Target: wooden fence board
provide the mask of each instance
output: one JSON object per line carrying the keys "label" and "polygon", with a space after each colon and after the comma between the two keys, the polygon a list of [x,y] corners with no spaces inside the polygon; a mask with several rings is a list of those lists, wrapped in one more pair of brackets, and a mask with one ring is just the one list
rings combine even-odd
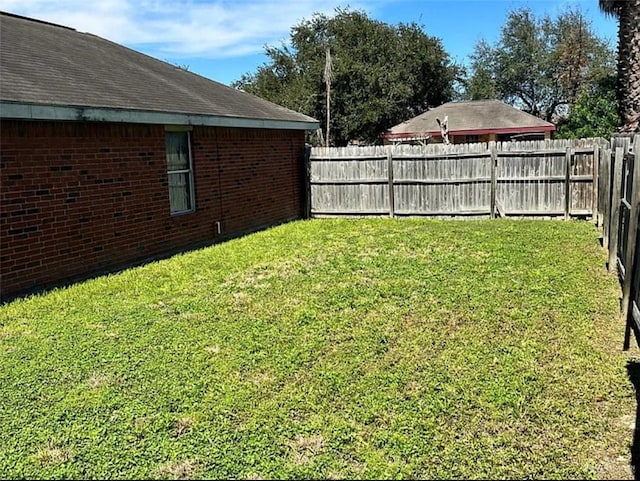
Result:
{"label": "wooden fence board", "polygon": [[[591,211],[593,207],[593,200],[594,186],[593,179],[595,151],[588,154],[574,152],[570,172],[571,177],[570,188],[571,203],[570,204],[572,210],[587,210]],[[584,181],[577,181],[577,179],[584,179]]]}
{"label": "wooden fence board", "polygon": [[596,192],[602,192],[602,194],[594,197],[598,197],[598,201],[602,206],[596,210],[597,218],[597,225],[602,227],[602,244],[605,249],[609,248],[611,205],[611,155],[607,152],[608,155],[604,155],[600,160],[601,171],[598,184],[593,186]]}
{"label": "wooden fence board", "polygon": [[592,208],[593,216],[597,222],[599,218],[603,211],[603,210],[599,202],[598,196],[600,179],[601,175],[601,171],[603,167],[600,154],[602,149],[600,148],[594,150],[593,170],[592,199]]}
{"label": "wooden fence board", "polygon": [[626,316],[626,331],[624,348],[628,350],[630,342],[630,333],[633,329],[636,339],[640,346],[640,326],[637,322],[637,316],[633,316],[640,303],[640,263],[637,256],[640,245],[640,237],[638,233],[640,226],[639,218],[640,212],[640,134],[635,139],[634,152],[628,154],[630,163],[629,172],[627,197],[629,206],[629,230],[626,248],[625,263],[626,270],[622,288],[621,310]]}
{"label": "wooden fence board", "polygon": [[[310,160],[310,179],[314,214],[323,214],[344,212],[355,216],[360,208],[365,216],[372,212],[403,215],[468,215],[475,214],[493,216],[498,208],[501,216],[508,215],[564,215],[567,202],[570,208],[566,215],[592,215],[594,202],[594,157],[599,142],[595,139],[581,140],[557,140],[463,144],[450,145],[349,147],[345,148],[314,148]],[[567,148],[570,152],[571,168],[567,169]]]}
{"label": "wooden fence board", "polygon": [[620,304],[622,317],[626,323],[623,347],[626,351],[630,347],[631,331],[635,334],[636,341],[640,347],[640,135],[635,135],[632,144],[630,136],[619,135],[611,139],[609,146],[601,145],[599,151],[600,177],[597,185],[598,205],[597,214],[603,216],[603,247],[608,247],[608,270],[616,269],[621,283],[622,298]]}
{"label": "wooden fence board", "polygon": [[620,200],[619,204],[620,212],[619,216],[617,256],[617,262],[618,272],[622,282],[625,280],[628,266],[627,260],[629,243],[630,227],[632,220],[631,212],[632,208],[633,180],[633,154],[628,152],[629,143],[620,142],[623,146],[624,154],[622,158],[622,181],[619,187],[620,191]]}
{"label": "wooden fence board", "polygon": [[637,246],[637,242],[638,221],[640,206],[640,182],[634,182],[633,179],[640,179],[640,142],[637,142],[637,148],[634,154],[627,154],[627,158],[629,165],[628,171],[626,199],[628,203],[628,228],[627,241],[625,247],[624,257],[625,275],[622,288],[623,294],[621,305],[623,312],[627,312],[629,308],[634,278],[633,274],[635,269],[635,253]]}
{"label": "wooden fence board", "polygon": [[[624,153],[622,147],[619,147],[614,150],[613,165],[613,177],[611,201],[608,207],[605,203],[605,208],[610,208],[610,226],[609,230],[610,234],[608,244],[609,252],[608,267],[610,271],[617,269],[618,248],[619,242],[620,213],[621,191],[620,186],[622,185],[623,173],[623,161]],[[606,150],[603,155],[611,156],[611,150]]]}

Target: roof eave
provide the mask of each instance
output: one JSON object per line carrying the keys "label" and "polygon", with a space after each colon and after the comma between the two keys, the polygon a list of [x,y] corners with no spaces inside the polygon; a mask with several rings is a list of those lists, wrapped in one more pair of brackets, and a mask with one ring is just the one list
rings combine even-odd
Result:
{"label": "roof eave", "polygon": [[319,122],[313,119],[307,120],[290,120],[249,118],[200,114],[148,111],[119,109],[100,107],[61,105],[51,105],[5,101],[0,101],[0,119],[80,121],[115,122],[149,124],[163,124],[249,128],[295,130],[316,130],[319,126]]}

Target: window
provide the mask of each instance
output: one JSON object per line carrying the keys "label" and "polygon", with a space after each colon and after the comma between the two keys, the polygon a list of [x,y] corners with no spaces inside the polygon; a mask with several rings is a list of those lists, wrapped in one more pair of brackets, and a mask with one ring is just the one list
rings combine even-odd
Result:
{"label": "window", "polygon": [[179,214],[193,212],[195,209],[192,164],[190,142],[190,132],[186,131],[171,131],[165,133],[167,162],[168,184],[169,189],[170,209],[171,214]]}
{"label": "window", "polygon": [[472,143],[479,142],[479,136],[477,135],[466,135],[466,143]]}

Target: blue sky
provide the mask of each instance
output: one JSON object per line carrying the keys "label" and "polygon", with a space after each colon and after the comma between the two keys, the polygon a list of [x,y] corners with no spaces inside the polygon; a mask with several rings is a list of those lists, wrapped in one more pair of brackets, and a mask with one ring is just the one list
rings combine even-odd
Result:
{"label": "blue sky", "polygon": [[252,72],[267,60],[263,53],[265,44],[278,45],[288,40],[290,28],[315,12],[332,13],[337,6],[364,10],[373,18],[392,24],[414,21],[423,26],[426,33],[439,38],[455,62],[465,63],[476,42],[483,38],[490,42],[496,41],[508,11],[522,7],[530,7],[538,16],[547,13],[553,17],[569,7],[579,7],[584,11],[595,32],[616,46],[617,22],[599,12],[597,0],[373,0],[367,1],[299,0],[91,0],[0,0],[0,10],[57,23],[106,38],[165,61],[188,67],[190,71],[226,84],[238,79],[245,73]]}

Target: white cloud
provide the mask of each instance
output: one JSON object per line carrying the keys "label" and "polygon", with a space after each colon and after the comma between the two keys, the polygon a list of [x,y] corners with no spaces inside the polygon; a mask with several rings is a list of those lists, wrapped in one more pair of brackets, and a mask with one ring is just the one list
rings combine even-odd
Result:
{"label": "white cloud", "polygon": [[[0,0],[0,10],[72,27],[79,31],[92,33],[118,43],[154,52],[158,55],[186,58],[192,57],[215,58],[230,57],[262,53],[264,44],[277,45],[288,39],[290,28],[304,18],[310,18],[313,12],[330,13],[345,2],[334,0],[323,1],[321,7],[316,0],[299,0],[292,2],[281,0],[249,0],[239,1],[217,0],[102,0],[98,1],[84,0]],[[370,10],[372,2],[356,1],[350,3],[350,7]]]}

